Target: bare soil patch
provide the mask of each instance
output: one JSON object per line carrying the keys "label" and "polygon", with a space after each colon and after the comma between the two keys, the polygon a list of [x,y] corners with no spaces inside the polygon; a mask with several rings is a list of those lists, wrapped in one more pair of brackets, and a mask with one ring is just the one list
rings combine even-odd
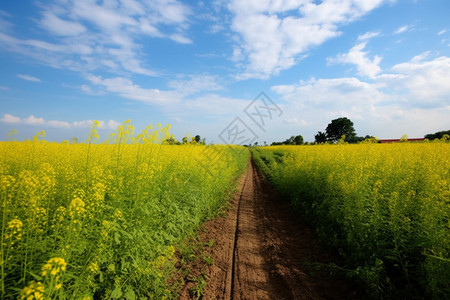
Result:
{"label": "bare soil patch", "polygon": [[[341,275],[332,275],[312,267],[321,264],[338,263],[336,258],[320,245],[313,229],[301,223],[287,203],[281,201],[253,163],[249,162],[248,170],[239,182],[239,191],[231,201],[230,207],[225,216],[206,222],[200,235],[200,240],[206,243],[213,240],[213,247],[205,247],[203,255],[213,258],[214,263],[210,265],[199,262],[193,263],[190,271],[193,277],[206,277],[203,299],[362,299],[358,287],[354,286]],[[192,291],[199,282],[188,282],[182,291],[180,299],[191,299],[196,298]]]}

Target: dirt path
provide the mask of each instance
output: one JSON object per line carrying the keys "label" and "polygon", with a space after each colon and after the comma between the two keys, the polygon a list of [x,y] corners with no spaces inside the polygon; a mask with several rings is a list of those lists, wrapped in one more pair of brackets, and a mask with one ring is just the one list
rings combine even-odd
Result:
{"label": "dirt path", "polygon": [[[213,266],[198,266],[208,279],[204,292],[203,299],[359,299],[356,289],[347,282],[335,277],[331,277],[323,272],[314,270],[311,264],[316,262],[324,264],[334,262],[333,257],[320,248],[313,230],[300,223],[287,204],[280,202],[273,191],[251,161],[247,172],[241,179],[239,186],[239,192],[231,202],[231,207],[226,216],[206,223],[200,238],[205,241],[214,240],[214,246],[208,250],[214,261]],[[179,299],[189,299],[188,284]]]}

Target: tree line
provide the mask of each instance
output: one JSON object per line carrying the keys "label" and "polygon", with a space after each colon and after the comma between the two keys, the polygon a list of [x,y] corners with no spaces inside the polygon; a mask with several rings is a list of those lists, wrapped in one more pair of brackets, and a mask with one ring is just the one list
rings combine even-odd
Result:
{"label": "tree line", "polygon": [[[378,142],[377,138],[373,136],[367,135],[365,137],[357,136],[356,132],[354,128],[354,124],[351,120],[346,117],[341,117],[331,121],[326,128],[325,131],[319,131],[315,136],[314,144],[332,143],[343,142],[354,144],[365,141],[368,142]],[[310,144],[308,143],[304,143],[303,137],[300,135],[292,136],[284,141],[280,142],[274,142],[270,145],[295,145]],[[442,139],[445,135],[450,136],[450,130],[445,131],[441,131],[431,134],[426,134],[425,138],[429,140]]]}
{"label": "tree line", "polygon": [[[333,120],[329,123],[324,132],[320,131],[315,135],[315,139],[314,143],[320,144],[323,143],[335,143],[339,141],[350,143],[357,143],[363,141],[367,139],[375,139],[371,136],[360,137],[355,133],[354,125],[352,121],[346,117],[342,117]],[[286,140],[282,142],[273,142],[272,145],[300,145],[304,144],[304,138],[300,135],[292,136]]]}

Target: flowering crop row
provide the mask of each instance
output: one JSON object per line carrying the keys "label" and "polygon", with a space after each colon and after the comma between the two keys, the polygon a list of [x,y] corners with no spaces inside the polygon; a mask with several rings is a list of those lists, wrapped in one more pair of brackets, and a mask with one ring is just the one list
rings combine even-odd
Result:
{"label": "flowering crop row", "polygon": [[[0,203],[1,245],[0,260],[1,274],[0,299],[147,299],[174,298],[175,289],[171,287],[176,264],[175,250],[179,242],[192,234],[205,219],[214,215],[230,195],[236,177],[247,167],[248,151],[240,147],[191,145],[173,146],[158,143],[168,137],[168,128],[159,128],[153,132],[149,127],[135,138],[131,125],[126,121],[110,139],[113,144],[93,144],[99,138],[96,129],[99,125],[94,122],[87,144],[50,143],[38,140],[43,134],[28,142],[0,142]],[[212,152],[220,158],[211,162],[206,152]]]}
{"label": "flowering crop row", "polygon": [[363,279],[374,295],[389,295],[395,298],[430,298],[442,299],[450,295],[450,164],[450,144],[445,142],[421,143],[297,146],[283,146],[259,148],[252,151],[257,163],[282,195],[291,202],[303,219],[315,225],[321,237],[345,257],[351,274]]}

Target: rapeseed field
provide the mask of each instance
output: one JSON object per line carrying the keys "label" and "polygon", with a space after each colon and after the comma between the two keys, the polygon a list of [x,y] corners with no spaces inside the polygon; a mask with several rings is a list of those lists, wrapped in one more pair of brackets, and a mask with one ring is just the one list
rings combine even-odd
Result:
{"label": "rapeseed field", "polygon": [[373,295],[389,295],[394,298],[424,298],[445,299],[450,293],[450,143],[442,141],[420,143],[293,146],[278,146],[253,148],[254,159],[282,196],[290,201],[297,211],[301,220],[314,224],[323,240],[345,258],[348,267],[347,274],[363,281]]}
{"label": "rapeseed field", "polygon": [[[127,120],[104,142],[98,145],[97,121],[91,126],[88,140],[84,144],[52,143],[43,140],[45,132],[38,133],[31,142],[0,142],[0,221],[1,227],[0,276],[0,299],[170,299],[176,296],[175,268],[177,243],[192,235],[202,222],[215,215],[229,197],[235,186],[235,180],[247,167],[249,153],[245,148],[236,146],[165,145],[164,141],[170,138],[169,127],[148,127],[135,136],[133,126]],[[207,153],[212,153],[219,158],[212,161]]]}

